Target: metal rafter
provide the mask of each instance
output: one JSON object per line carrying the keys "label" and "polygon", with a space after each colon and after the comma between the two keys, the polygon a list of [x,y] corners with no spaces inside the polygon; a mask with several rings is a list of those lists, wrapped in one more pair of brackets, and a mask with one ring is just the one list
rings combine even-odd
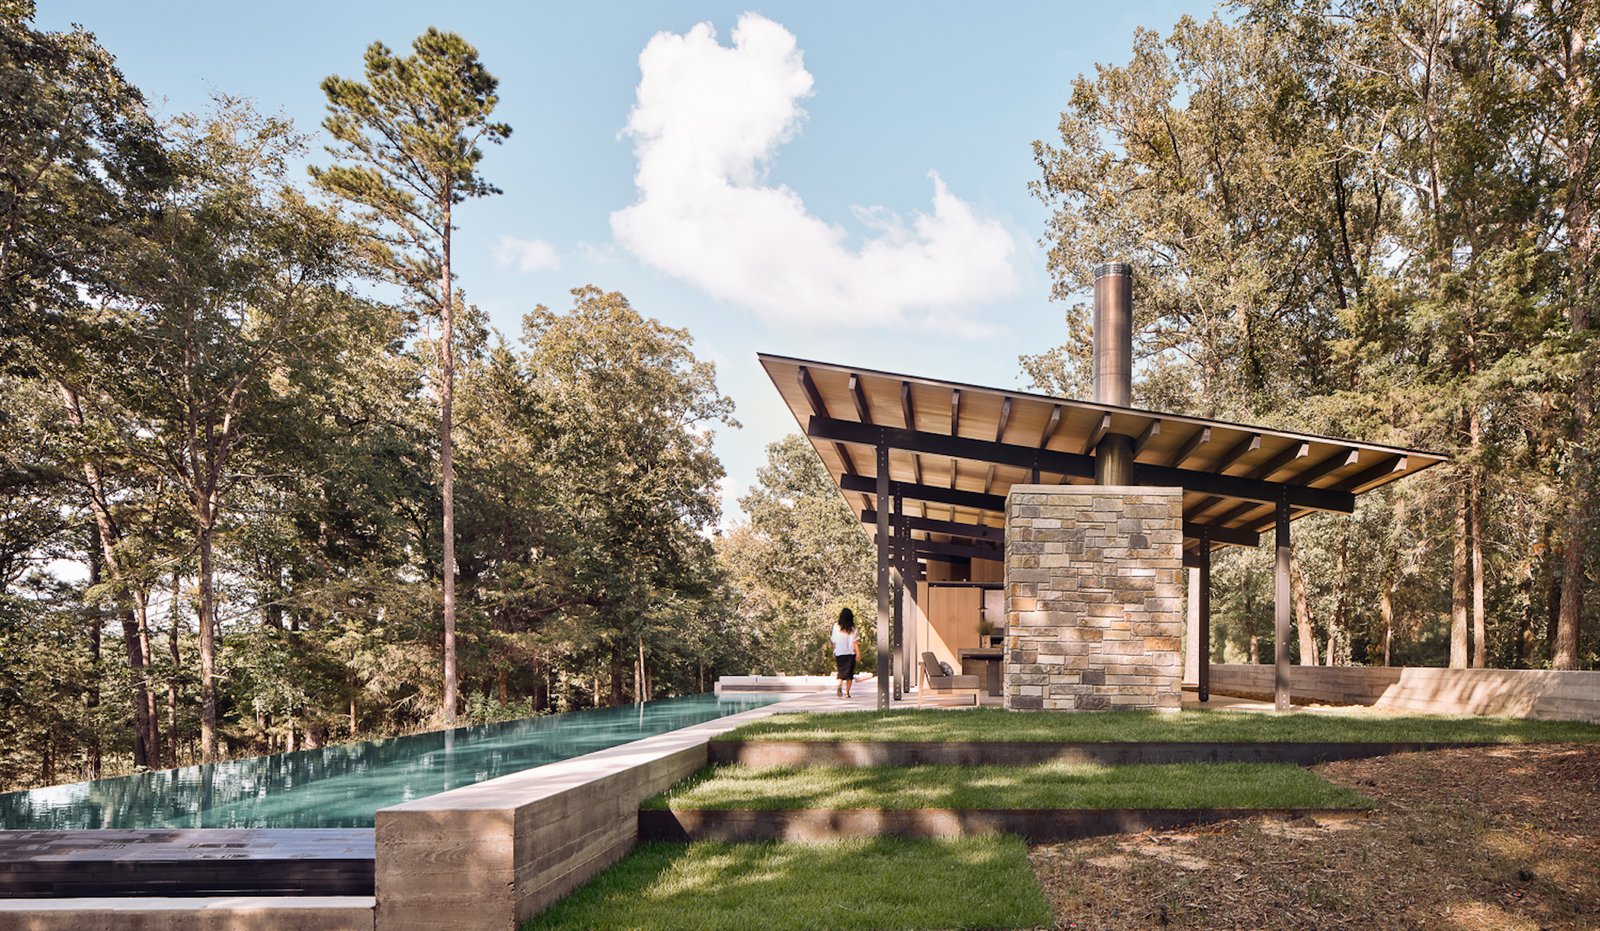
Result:
{"label": "metal rafter", "polygon": [[1252,433],[1224,452],[1220,458],[1211,466],[1211,470],[1219,474],[1223,473],[1240,459],[1249,453],[1259,449],[1261,442],[1261,435],[1257,433]]}
{"label": "metal rafter", "polygon": [[1203,445],[1211,441],[1211,427],[1202,427],[1190,436],[1168,461],[1167,465],[1171,468],[1179,468]]}
{"label": "metal rafter", "polygon": [[[797,379],[815,417],[830,417],[827,408],[817,388],[809,370],[806,366],[799,366],[797,373]],[[840,459],[844,473],[848,475],[854,475],[858,472],[848,451],[843,444],[837,442],[833,444],[836,453]]]}
{"label": "metal rafter", "polygon": [[850,374],[848,381],[848,388],[861,423],[869,425],[873,423],[868,402],[858,374]]}
{"label": "metal rafter", "polygon": [[1096,426],[1091,432],[1083,449],[1083,455],[1090,455],[1109,431],[1111,426],[1111,415],[1107,413],[1102,415]]}
{"label": "metal rafter", "polygon": [[1134,455],[1138,456],[1161,431],[1162,423],[1161,419],[1151,420],[1149,425],[1141,432],[1140,436],[1136,438],[1134,446]]}

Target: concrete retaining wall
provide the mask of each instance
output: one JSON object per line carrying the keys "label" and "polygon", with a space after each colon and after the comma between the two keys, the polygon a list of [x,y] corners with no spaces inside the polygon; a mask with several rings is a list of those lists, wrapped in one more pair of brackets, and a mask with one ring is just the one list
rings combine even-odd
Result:
{"label": "concrete retaining wall", "polygon": [[[1528,718],[1600,722],[1600,672],[1412,667],[1294,667],[1290,671],[1290,688],[1295,701],[1367,705],[1389,710],[1444,714],[1471,714]],[[1270,699],[1273,691],[1273,667],[1265,665],[1220,664],[1210,667],[1210,689],[1217,694]]]}
{"label": "concrete retaining wall", "polygon": [[376,819],[376,927],[382,931],[435,931],[439,929],[502,931],[516,927],[621,858],[636,844],[638,804],[708,764],[708,738],[770,713],[777,707],[769,706],[379,810]]}

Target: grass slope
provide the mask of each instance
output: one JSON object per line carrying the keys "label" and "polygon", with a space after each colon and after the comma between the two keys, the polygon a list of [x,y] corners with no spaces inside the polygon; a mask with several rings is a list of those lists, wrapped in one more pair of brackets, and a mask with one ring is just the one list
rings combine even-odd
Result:
{"label": "grass slope", "polygon": [[1029,862],[1026,845],[1018,838],[986,837],[944,841],[890,839],[848,840],[826,845],[755,843],[646,844],[528,924],[524,929],[633,929],[718,931],[833,929],[1037,928],[1054,922]]}
{"label": "grass slope", "polygon": [[1315,773],[1294,765],[1236,763],[1106,766],[1079,764],[1012,766],[811,767],[796,769],[753,769],[741,766],[710,767],[642,805],[646,808],[746,810],[799,809],[965,809],[1036,808],[1071,809],[1144,808],[1364,808],[1369,800],[1355,791],[1327,782]]}
{"label": "grass slope", "polygon": [[1533,743],[1542,742],[1600,743],[1600,725],[1573,722],[1463,716],[1394,715],[1379,712],[1338,714],[1290,713],[1279,715],[1227,711],[1058,713],[979,708],[954,712],[936,709],[779,714],[745,725],[715,739],[721,740],[1006,741],[1051,742],[1367,742]]}

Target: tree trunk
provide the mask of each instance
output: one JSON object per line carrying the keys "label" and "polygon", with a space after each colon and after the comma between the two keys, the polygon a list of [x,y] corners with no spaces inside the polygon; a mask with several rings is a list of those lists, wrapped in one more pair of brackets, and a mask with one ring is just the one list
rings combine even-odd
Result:
{"label": "tree trunk", "polygon": [[444,629],[443,634],[444,674],[443,717],[447,727],[455,724],[457,713],[456,598],[455,522],[453,500],[453,471],[452,428],[454,375],[453,318],[454,306],[451,269],[451,192],[447,186],[443,204],[441,280],[441,369],[440,461],[442,482],[443,586]]}
{"label": "tree trunk", "polygon": [[168,677],[167,687],[168,743],[168,765],[175,768],[178,764],[180,736],[178,726],[179,678],[181,667],[179,647],[179,633],[181,621],[181,577],[176,571],[173,576],[171,604],[170,608],[169,647],[171,666]]}
{"label": "tree trunk", "polygon": [[[1565,117],[1567,202],[1565,206],[1570,239],[1572,280],[1569,292],[1568,315],[1571,331],[1582,338],[1594,324],[1591,274],[1595,257],[1590,143],[1595,128],[1591,123],[1591,90],[1586,45],[1594,25],[1592,17],[1574,16],[1566,29],[1563,82],[1566,93]],[[1584,590],[1584,557],[1587,550],[1586,520],[1592,481],[1592,463],[1581,460],[1572,464],[1568,479],[1565,525],[1565,553],[1557,631],[1551,665],[1557,669],[1577,669]],[[1570,439],[1572,449],[1585,450],[1593,400],[1594,356],[1586,346],[1579,360]]]}
{"label": "tree trunk", "polygon": [[209,503],[202,497],[199,503],[202,516],[199,532],[199,572],[198,576],[199,606],[198,616],[199,634],[201,711],[201,762],[214,762],[218,757],[218,720],[216,698],[215,612],[213,532],[209,524]]}
{"label": "tree trunk", "polygon": [[[1470,509],[1469,515],[1470,567],[1472,578],[1473,643],[1471,664],[1473,668],[1486,668],[1487,642],[1485,608],[1485,583],[1483,565],[1481,494],[1481,482],[1475,474],[1469,492]],[[1474,442],[1476,446],[1477,418],[1473,418]]]}
{"label": "tree trunk", "polygon": [[[88,632],[90,648],[90,681],[85,693],[85,707],[92,712],[100,705],[101,661],[101,650],[103,619],[97,605],[91,604],[88,608]],[[103,755],[98,722],[92,722],[89,732],[89,745],[87,750],[89,778],[100,778],[103,770]],[[91,540],[88,552],[89,587],[94,588],[101,584],[101,560],[97,540]]]}
{"label": "tree trunk", "polygon": [[[120,533],[110,508],[110,502],[100,469],[94,459],[85,459],[82,468],[91,511],[95,520],[101,562],[113,581],[122,622],[125,651],[128,657],[134,725],[134,761],[136,766],[151,767],[156,764],[149,738],[151,727],[148,717],[152,706],[145,692],[145,655],[140,650],[137,621],[117,552]],[[70,423],[82,427],[85,421],[77,392],[64,383],[57,383]]]}
{"label": "tree trunk", "polygon": [[1463,481],[1455,507],[1454,536],[1454,554],[1452,570],[1449,668],[1466,668],[1468,664],[1468,619],[1470,592],[1470,569],[1468,535],[1468,498],[1467,484]]}
{"label": "tree trunk", "polygon": [[637,640],[638,656],[635,695],[638,702],[647,701],[649,696],[644,646],[642,636]]}
{"label": "tree trunk", "polygon": [[1382,664],[1385,668],[1391,665],[1391,653],[1394,625],[1393,598],[1393,583],[1386,580],[1382,588],[1380,600],[1380,610],[1383,627],[1382,658]]}
{"label": "tree trunk", "polygon": [[147,729],[145,737],[150,764],[154,768],[160,764],[159,703],[153,687],[152,671],[154,663],[149,630],[149,592],[141,591],[135,593],[135,609],[137,624],[137,635],[141,660],[139,691],[145,696],[147,707],[145,718]]}
{"label": "tree trunk", "polygon": [[1291,550],[1290,563],[1291,599],[1298,630],[1300,665],[1311,666],[1318,666],[1318,649],[1306,584],[1300,569],[1298,557]]}
{"label": "tree trunk", "polygon": [[610,673],[610,706],[617,706],[624,703],[624,678],[622,672],[623,666],[620,645],[614,643],[611,650]]}
{"label": "tree trunk", "polygon": [[1333,610],[1330,616],[1326,654],[1326,665],[1331,666],[1349,665],[1350,661],[1350,645],[1347,627],[1347,595],[1346,573],[1349,545],[1349,521],[1342,521],[1339,533],[1339,544],[1335,556],[1333,571],[1335,594]]}

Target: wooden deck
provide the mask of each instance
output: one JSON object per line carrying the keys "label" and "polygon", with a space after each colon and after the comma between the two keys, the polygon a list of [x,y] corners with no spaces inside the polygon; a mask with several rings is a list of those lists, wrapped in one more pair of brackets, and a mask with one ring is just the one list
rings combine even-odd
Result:
{"label": "wooden deck", "polygon": [[157,896],[193,896],[226,894],[328,896],[373,895],[374,837],[373,829],[185,829],[181,830],[80,830],[0,831],[0,897],[54,897],[136,895]]}

